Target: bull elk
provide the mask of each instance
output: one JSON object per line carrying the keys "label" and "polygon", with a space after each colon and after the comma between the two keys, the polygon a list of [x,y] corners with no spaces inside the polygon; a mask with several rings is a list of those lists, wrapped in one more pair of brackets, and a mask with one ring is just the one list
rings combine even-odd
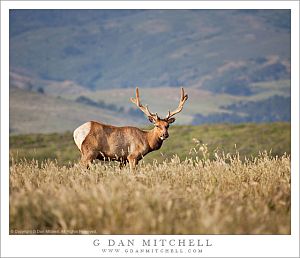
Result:
{"label": "bull elk", "polygon": [[147,119],[156,126],[151,130],[145,131],[135,127],[128,126],[122,127],[118,127],[93,121],[87,122],[77,128],[73,134],[74,140],[81,153],[81,162],[88,167],[90,163],[97,159],[102,160],[115,160],[120,162],[120,167],[123,167],[128,161],[130,166],[130,170],[134,169],[139,161],[148,153],[159,149],[162,145],[163,141],[169,137],[168,129],[170,124],[175,121],[174,115],[178,114],[183,108],[184,104],[188,98],[188,95],[186,95],[183,88],[181,88],[181,96],[178,107],[172,112],[169,111],[167,116],[162,119],[156,114],[150,112],[147,105],[145,106],[141,104],[139,94],[139,89],[136,87],[136,97],[130,100],[149,118]]}

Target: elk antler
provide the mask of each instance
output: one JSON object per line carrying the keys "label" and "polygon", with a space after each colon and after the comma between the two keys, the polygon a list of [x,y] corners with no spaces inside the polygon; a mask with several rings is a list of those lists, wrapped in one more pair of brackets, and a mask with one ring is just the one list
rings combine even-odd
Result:
{"label": "elk antler", "polygon": [[145,106],[143,106],[140,102],[139,94],[139,90],[137,86],[136,91],[136,98],[132,98],[130,99],[133,103],[137,105],[137,106],[146,116],[154,118],[156,121],[158,118],[157,112],[156,114],[150,112],[147,105]]}
{"label": "elk antler", "polygon": [[185,94],[183,87],[181,89],[181,96],[178,107],[177,108],[177,109],[171,112],[169,111],[167,116],[166,119],[167,120],[176,114],[180,112],[181,112],[181,111],[183,108],[183,106],[185,102],[188,98],[188,96],[189,95]]}

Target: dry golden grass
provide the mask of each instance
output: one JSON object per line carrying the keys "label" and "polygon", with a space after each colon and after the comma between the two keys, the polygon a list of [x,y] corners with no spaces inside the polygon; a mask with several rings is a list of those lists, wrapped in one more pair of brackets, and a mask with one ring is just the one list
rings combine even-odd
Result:
{"label": "dry golden grass", "polygon": [[181,160],[175,155],[171,160],[158,164],[155,160],[152,164],[140,163],[135,173],[130,172],[128,167],[120,170],[117,164],[112,163],[104,164],[95,164],[89,171],[76,165],[72,167],[60,166],[51,161],[40,163],[34,161],[12,162],[10,170],[10,230],[29,230],[27,233],[35,233],[31,230],[38,230],[42,233],[78,233],[111,234],[290,234],[290,157],[286,155],[279,157],[272,157],[265,152],[250,160],[240,160],[238,153],[232,155],[215,152],[213,161],[208,158],[207,148],[204,144],[195,150],[200,154],[192,159]]}

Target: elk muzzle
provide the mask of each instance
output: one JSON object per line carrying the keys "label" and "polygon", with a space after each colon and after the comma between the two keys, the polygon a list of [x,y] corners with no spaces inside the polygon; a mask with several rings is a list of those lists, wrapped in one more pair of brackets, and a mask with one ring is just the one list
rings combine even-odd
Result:
{"label": "elk muzzle", "polygon": [[164,132],[160,137],[161,140],[164,140],[168,138],[169,136],[168,132]]}

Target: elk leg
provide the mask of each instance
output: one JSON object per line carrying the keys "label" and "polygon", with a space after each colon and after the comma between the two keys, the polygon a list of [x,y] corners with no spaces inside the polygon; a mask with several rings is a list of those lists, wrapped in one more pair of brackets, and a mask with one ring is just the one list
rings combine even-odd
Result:
{"label": "elk leg", "polygon": [[127,160],[121,160],[120,163],[119,168],[122,169],[125,165],[126,167]]}
{"label": "elk leg", "polygon": [[90,152],[88,153],[82,154],[81,161],[82,164],[88,168],[89,168],[93,160],[95,160],[97,158],[97,154],[93,153],[94,152]]}
{"label": "elk leg", "polygon": [[132,156],[134,155],[129,155],[127,159],[128,159],[130,167],[131,172],[132,171],[135,170],[137,163],[138,163],[136,157]]}

